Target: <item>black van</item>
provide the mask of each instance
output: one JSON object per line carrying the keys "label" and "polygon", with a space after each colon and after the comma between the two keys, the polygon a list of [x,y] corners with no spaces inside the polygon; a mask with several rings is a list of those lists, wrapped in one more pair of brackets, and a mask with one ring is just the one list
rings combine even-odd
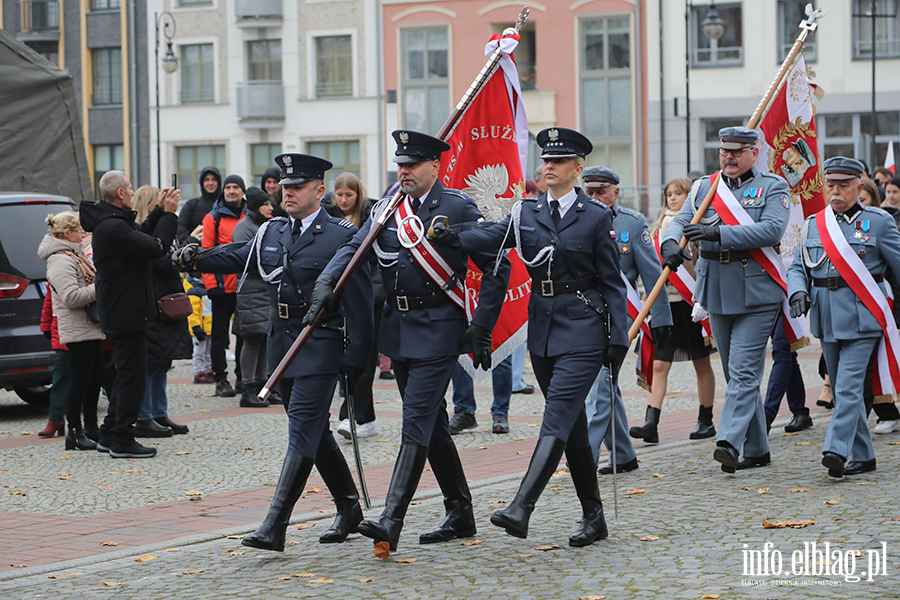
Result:
{"label": "black van", "polygon": [[49,231],[46,216],[75,208],[74,201],[64,196],[17,192],[0,193],[0,388],[14,390],[19,397],[30,404],[39,404],[48,402],[54,356],[50,341],[39,331],[43,302],[46,290],[46,262],[38,257],[37,249],[45,234]]}

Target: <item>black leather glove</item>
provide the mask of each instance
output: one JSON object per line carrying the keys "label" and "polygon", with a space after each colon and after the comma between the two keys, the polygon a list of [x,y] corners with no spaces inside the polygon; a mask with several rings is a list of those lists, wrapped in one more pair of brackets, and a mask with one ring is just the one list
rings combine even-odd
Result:
{"label": "black leather glove", "polygon": [[453,249],[459,249],[461,245],[458,234],[451,231],[447,217],[442,216],[438,216],[433,219],[428,231],[428,237],[437,247],[447,247]]}
{"label": "black leather glove", "polygon": [[199,342],[203,342],[207,338],[207,334],[200,325],[197,325],[192,328],[192,332],[194,336]]}
{"label": "black leather glove", "polygon": [[721,240],[720,236],[719,225],[687,224],[683,230],[683,235],[692,241],[703,240],[718,242]]}
{"label": "black leather glove", "polygon": [[175,251],[172,255],[172,261],[178,271],[185,272],[196,270],[196,266],[201,254],[201,250],[199,245],[195,243],[190,243]]}
{"label": "black leather glove", "polygon": [[614,381],[617,380],[619,372],[628,351],[628,347],[621,345],[609,345],[605,352],[603,361],[604,365],[608,367],[613,377]]}
{"label": "black leather glove", "polygon": [[663,242],[660,249],[662,261],[664,266],[668,267],[673,271],[677,270],[685,260],[691,260],[690,254],[675,241],[670,239]]}
{"label": "black leather glove", "polygon": [[213,301],[221,299],[225,297],[226,293],[222,287],[217,285],[217,286],[207,290],[207,295],[210,300]]}
{"label": "black leather glove", "polygon": [[670,340],[673,328],[672,326],[662,326],[658,327],[651,327],[651,334],[653,342],[657,348],[662,348],[666,346]]}
{"label": "black leather glove", "polygon": [[481,368],[488,371],[491,367],[492,361],[492,343],[490,331],[478,325],[472,324],[466,331],[461,340],[460,345],[460,351],[463,352],[467,349],[471,349],[475,368]]}
{"label": "black leather glove", "polygon": [[321,273],[317,279],[315,286],[311,295],[310,306],[302,322],[303,326],[311,325],[315,320],[320,312],[324,309],[327,313],[332,311],[336,302],[333,291],[336,279],[333,275],[326,273]]}
{"label": "black leather glove", "polygon": [[340,369],[341,374],[346,376],[350,388],[349,392],[352,394],[355,387],[362,379],[366,373],[366,369],[356,367],[342,362]]}
{"label": "black leather glove", "polygon": [[797,318],[806,314],[810,308],[811,302],[809,294],[804,291],[799,291],[792,294],[789,301],[790,305],[790,314],[791,318]]}

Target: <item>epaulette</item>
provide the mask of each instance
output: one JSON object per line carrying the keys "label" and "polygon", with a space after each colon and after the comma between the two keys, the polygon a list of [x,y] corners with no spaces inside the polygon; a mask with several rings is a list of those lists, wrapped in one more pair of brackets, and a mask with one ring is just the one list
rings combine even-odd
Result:
{"label": "epaulette", "polygon": [[278,217],[273,217],[268,221],[273,222],[287,222],[290,220],[286,217],[276,216]]}
{"label": "epaulette", "polygon": [[619,206],[619,213],[628,215],[637,219],[641,214],[633,209]]}
{"label": "epaulette", "polygon": [[329,221],[348,229],[355,226],[353,223],[345,219],[336,217],[329,215]]}
{"label": "epaulette", "polygon": [[463,199],[470,198],[466,195],[462,191],[450,188],[444,188],[444,194],[453,195]]}
{"label": "epaulette", "polygon": [[524,197],[526,198],[522,198],[521,201],[526,202],[536,202],[538,198],[534,197]]}
{"label": "epaulette", "polygon": [[863,206],[863,212],[868,211],[883,215],[888,217],[893,220],[893,216],[889,213],[879,207],[869,206]]}
{"label": "epaulette", "polygon": [[597,200],[591,197],[588,197],[588,202],[593,204],[604,208],[609,209],[609,207]]}
{"label": "epaulette", "polygon": [[780,180],[784,181],[784,178],[778,175],[768,171],[764,172],[761,172],[761,175],[778,180]]}

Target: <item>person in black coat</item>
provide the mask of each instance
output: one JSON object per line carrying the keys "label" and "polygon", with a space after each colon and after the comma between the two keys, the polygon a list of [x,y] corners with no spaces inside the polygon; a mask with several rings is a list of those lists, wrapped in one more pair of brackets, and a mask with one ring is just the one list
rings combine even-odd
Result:
{"label": "person in black coat", "polygon": [[136,222],[131,202],[134,193],[127,175],[121,171],[109,171],[100,178],[99,187],[102,200],[98,202],[83,201],[80,206],[80,220],[85,230],[93,232],[92,244],[96,271],[96,290],[101,326],[112,343],[118,374],[110,399],[108,413],[100,429],[99,451],[108,451],[113,458],[148,458],[156,455],[156,449],[145,447],[135,441],[130,427],[137,419],[146,384],[147,348],[147,328],[158,321],[158,308],[152,282],[150,261],[166,256],[176,235],[177,225],[176,214],[180,192],[173,188],[166,188],[160,193],[158,205],[139,226]]}
{"label": "person in black coat", "polygon": [[211,211],[215,202],[218,198],[222,191],[222,178],[218,169],[212,165],[202,168],[199,178],[200,196],[187,200],[179,213],[177,238],[180,243],[184,243],[192,232],[202,221],[203,217]]}
{"label": "person in black coat", "polygon": [[288,213],[281,207],[282,197],[282,192],[280,182],[281,174],[279,169],[273,167],[266,170],[261,178],[260,187],[271,199],[272,205],[272,216],[288,218]]}

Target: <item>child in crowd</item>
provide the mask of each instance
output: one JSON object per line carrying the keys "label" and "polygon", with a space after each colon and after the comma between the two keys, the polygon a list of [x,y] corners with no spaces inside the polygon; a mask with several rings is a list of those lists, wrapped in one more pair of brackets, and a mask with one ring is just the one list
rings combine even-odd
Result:
{"label": "child in crowd", "polygon": [[194,309],[193,313],[188,319],[188,326],[193,337],[193,356],[194,384],[214,383],[211,359],[211,348],[209,336],[212,327],[211,304],[207,296],[203,280],[198,276],[187,274],[183,283],[185,292],[189,297]]}

